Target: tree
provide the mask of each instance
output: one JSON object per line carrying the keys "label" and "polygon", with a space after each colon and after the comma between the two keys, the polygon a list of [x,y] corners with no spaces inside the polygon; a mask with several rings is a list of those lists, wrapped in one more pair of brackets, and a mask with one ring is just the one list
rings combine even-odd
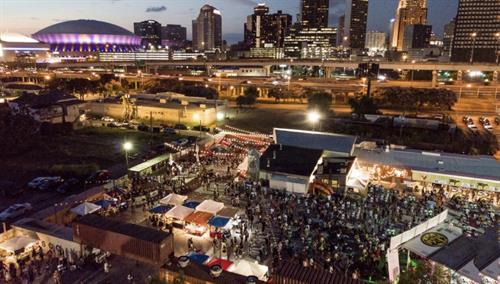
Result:
{"label": "tree", "polygon": [[353,112],[353,113],[357,114],[359,118],[363,118],[365,114],[378,114],[379,112],[379,108],[377,100],[374,97],[366,95],[362,95],[354,98],[349,98],[348,102]]}
{"label": "tree", "polygon": [[308,107],[309,109],[313,109],[325,114],[330,112],[330,108],[332,103],[332,97],[329,93],[322,91],[310,91],[306,93],[306,94],[308,98]]}
{"label": "tree", "polygon": [[274,98],[276,102],[278,102],[282,99],[284,99],[284,92],[279,88],[273,88],[269,90],[268,96]]}
{"label": "tree", "polygon": [[236,102],[236,103],[240,108],[246,104],[246,98],[245,96],[241,96],[241,95],[237,97]]}
{"label": "tree", "polygon": [[258,89],[254,86],[249,86],[251,87],[246,88],[244,92],[245,97],[250,98],[248,97],[252,97],[256,99],[258,97],[259,93]]}
{"label": "tree", "polygon": [[445,111],[451,109],[458,99],[456,93],[452,91],[444,89],[424,89],[412,88],[390,87],[392,88],[379,89],[375,94],[383,105],[392,108],[401,109],[405,112],[414,111],[417,113],[423,108],[431,108]]}
{"label": "tree", "polygon": [[114,96],[125,91],[125,88],[123,88],[121,83],[115,80],[112,80],[108,82],[103,86],[103,91],[104,97],[113,96]]}

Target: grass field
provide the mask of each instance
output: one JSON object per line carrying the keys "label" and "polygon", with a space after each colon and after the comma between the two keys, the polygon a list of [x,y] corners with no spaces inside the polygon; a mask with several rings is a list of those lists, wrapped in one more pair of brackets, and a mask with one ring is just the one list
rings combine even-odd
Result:
{"label": "grass field", "polygon": [[167,136],[160,134],[152,134],[130,130],[126,130],[115,128],[99,127],[101,128],[85,128],[68,135],[42,136],[32,149],[20,155],[6,157],[2,157],[2,171],[0,171],[0,180],[9,180],[24,183],[36,176],[51,174],[85,176],[98,169],[108,168],[119,163],[125,163],[124,153],[121,146],[125,140],[133,143],[134,149],[129,153],[133,154],[138,151],[143,152],[149,150],[151,145],[157,145],[169,140],[177,139],[177,136]]}

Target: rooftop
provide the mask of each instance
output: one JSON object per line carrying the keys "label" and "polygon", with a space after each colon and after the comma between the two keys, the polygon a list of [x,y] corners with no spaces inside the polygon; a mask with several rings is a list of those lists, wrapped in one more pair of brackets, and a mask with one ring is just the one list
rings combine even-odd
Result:
{"label": "rooftop", "polygon": [[161,243],[171,235],[166,232],[142,226],[136,224],[128,223],[92,214],[90,214],[77,219],[74,223],[75,225],[80,224],[95,228],[104,230],[132,237],[138,239],[154,243]]}
{"label": "rooftop", "polygon": [[361,161],[365,161],[370,163],[383,164],[397,167],[436,173],[447,174],[465,177],[479,178],[488,179],[496,181],[500,181],[500,162],[488,156],[475,156],[444,153],[419,151],[415,150],[399,150],[391,149],[389,152],[382,149],[365,149],[357,146],[353,154]]}
{"label": "rooftop", "polygon": [[278,172],[303,176],[310,176],[317,164],[323,153],[323,150],[308,149],[283,145],[274,144],[269,146],[260,158],[260,170]]}
{"label": "rooftop", "polygon": [[331,273],[325,270],[311,267],[305,267],[297,263],[287,261],[277,269],[276,273],[273,275],[273,279],[278,283],[307,283],[336,284],[340,283],[347,284],[357,284],[362,282],[358,280],[346,277],[342,274],[337,271],[335,273]]}
{"label": "rooftop", "polygon": [[322,150],[351,155],[356,141],[356,136],[344,135],[331,133],[307,131],[301,130],[290,129],[274,128],[274,139],[276,144],[281,144],[289,146],[301,147],[311,149]]}
{"label": "rooftop", "polygon": [[67,21],[55,24],[38,31],[35,35],[40,34],[100,34],[119,35],[134,36],[133,33],[123,28],[113,24],[105,22],[93,20],[86,20],[82,19],[80,20]]}
{"label": "rooftop", "polygon": [[67,105],[72,104],[77,104],[82,102],[75,97],[56,91],[48,93],[37,95],[30,93],[25,93],[20,96],[11,102],[15,103],[28,106],[32,108],[42,108],[57,104],[63,104]]}

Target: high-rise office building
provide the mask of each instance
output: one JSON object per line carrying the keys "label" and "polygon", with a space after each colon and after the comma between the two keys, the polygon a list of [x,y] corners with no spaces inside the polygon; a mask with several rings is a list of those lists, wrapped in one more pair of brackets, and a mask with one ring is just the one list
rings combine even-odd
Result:
{"label": "high-rise office building", "polygon": [[254,14],[247,17],[247,21],[244,26],[245,40],[248,46],[255,48],[259,48],[272,45],[274,47],[283,47],[284,39],[290,29],[292,22],[292,18],[290,14],[285,14],[280,11],[274,14],[269,14],[269,8],[264,4],[260,4],[254,8]]}
{"label": "high-rise office building", "polygon": [[500,45],[500,39],[497,35],[500,31],[500,0],[460,0],[459,2],[455,25],[455,30],[453,39],[451,60],[457,62],[495,62],[496,58],[495,52]]}
{"label": "high-rise office building", "polygon": [[157,47],[161,44],[161,25],[159,22],[152,20],[146,20],[148,21],[138,22],[134,23],[134,33],[142,39],[141,41],[142,45],[146,47],[146,48]]}
{"label": "high-rise office building", "polygon": [[300,13],[301,11],[300,23],[303,28],[323,28],[328,27],[329,5],[329,0],[301,0]]}
{"label": "high-rise office building", "polygon": [[187,38],[187,28],[180,25],[167,24],[167,25],[162,27],[161,31],[162,45],[167,46],[171,48],[182,48],[185,46]]}
{"label": "high-rise office building", "polygon": [[414,25],[409,25],[405,26],[405,29],[403,39],[403,44],[402,51],[408,51],[412,49],[418,49],[427,48],[430,46],[430,42],[432,33],[432,25],[423,25],[418,24]]}
{"label": "high-rise office building", "polygon": [[339,17],[338,27],[337,40],[337,46],[343,46],[344,44],[344,28],[345,18],[345,14]]}
{"label": "high-rise office building", "polygon": [[332,57],[336,51],[336,47],[337,29],[332,27],[330,28],[303,28],[295,26],[291,29],[290,34],[286,36],[284,44],[284,50],[285,56],[293,58],[323,59]]}
{"label": "high-rise office building", "polygon": [[344,23],[344,30],[343,37],[346,38],[344,45],[349,47],[353,49],[364,49],[365,45],[366,36],[366,32],[368,13],[368,0],[346,0],[346,9]]}
{"label": "high-rise office building", "polygon": [[427,24],[427,0],[400,0],[397,10],[395,19],[392,26],[391,43],[391,48],[395,49],[399,51],[403,49],[403,45],[405,30],[406,26],[410,25]]}
{"label": "high-rise office building", "polygon": [[366,33],[366,35],[365,48],[370,50],[371,51],[383,51],[387,49],[386,44],[386,33],[384,32],[374,31],[370,31]]}
{"label": "high-rise office building", "polygon": [[200,10],[198,17],[192,21],[193,34],[193,48],[197,50],[201,50],[222,49],[222,17],[220,11],[214,7],[208,5],[204,5]]}
{"label": "high-rise office building", "polygon": [[451,57],[451,53],[454,35],[455,27],[455,18],[448,23],[444,26],[443,41],[443,55],[446,56]]}

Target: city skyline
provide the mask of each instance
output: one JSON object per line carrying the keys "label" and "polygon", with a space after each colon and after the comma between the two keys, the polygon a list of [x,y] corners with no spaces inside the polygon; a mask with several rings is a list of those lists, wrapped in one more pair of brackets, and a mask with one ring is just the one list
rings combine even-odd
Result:
{"label": "city skyline", "polygon": [[[150,19],[159,21],[162,25],[171,24],[180,24],[188,28],[188,38],[191,38],[191,20],[195,18],[201,7],[205,4],[209,4],[221,10],[223,18],[223,29],[224,39],[231,43],[243,40],[243,26],[246,16],[250,14],[258,1],[246,0],[238,0],[238,5],[235,9],[234,2],[225,0],[211,1],[193,0],[188,2],[179,0],[165,1],[152,0],[139,2],[130,0],[104,0],[78,1],[77,5],[54,0],[46,1],[19,0],[15,1],[7,0],[0,3],[0,21],[1,31],[18,32],[24,34],[32,34],[45,27],[62,21],[78,19],[94,19],[114,23],[132,31],[133,23]],[[368,18],[368,30],[377,30],[389,33],[389,20],[394,18],[398,0],[370,0]],[[435,33],[441,36],[444,25],[455,16],[458,0],[450,1],[429,1],[429,21]],[[270,8],[271,13],[279,10],[292,15],[295,21],[300,9],[300,1],[271,0],[265,2]],[[343,0],[330,0],[330,26],[338,26],[338,17],[344,13],[345,5]],[[121,9],[121,13],[116,13],[117,6]],[[101,9],[94,9],[100,4]],[[21,14],[25,17],[14,17]]]}

